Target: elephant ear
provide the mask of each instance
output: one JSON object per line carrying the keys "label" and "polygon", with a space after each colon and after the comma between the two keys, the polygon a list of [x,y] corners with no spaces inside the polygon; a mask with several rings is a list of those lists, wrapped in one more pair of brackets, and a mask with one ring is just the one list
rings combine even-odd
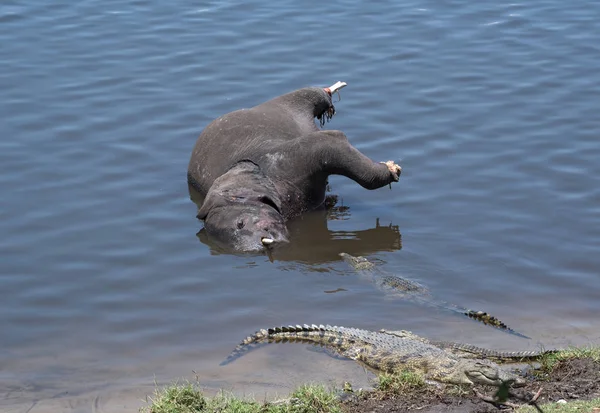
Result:
{"label": "elephant ear", "polygon": [[199,208],[198,213],[196,217],[201,220],[205,220],[208,215],[208,213],[210,209],[210,207],[208,207],[207,202],[204,202],[201,208]]}
{"label": "elephant ear", "polygon": [[201,220],[205,220],[211,210],[212,209],[218,206],[222,206],[226,204],[226,200],[220,195],[211,189],[208,193],[202,205],[199,209],[197,214],[197,218]]}

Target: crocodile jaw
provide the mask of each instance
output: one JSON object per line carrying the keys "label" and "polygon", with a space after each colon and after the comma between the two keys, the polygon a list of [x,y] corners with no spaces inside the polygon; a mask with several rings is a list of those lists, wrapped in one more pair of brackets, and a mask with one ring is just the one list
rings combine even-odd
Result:
{"label": "crocodile jaw", "polygon": [[498,365],[486,360],[480,360],[476,361],[470,360],[464,360],[463,365],[461,369],[464,373],[464,378],[468,384],[478,383],[479,384],[499,386],[504,382],[509,382],[516,387],[524,386],[526,382],[524,378],[503,369]]}

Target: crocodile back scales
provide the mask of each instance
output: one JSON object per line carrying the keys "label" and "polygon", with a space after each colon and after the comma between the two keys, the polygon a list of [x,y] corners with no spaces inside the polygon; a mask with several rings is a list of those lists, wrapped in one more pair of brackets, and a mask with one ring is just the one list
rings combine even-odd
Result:
{"label": "crocodile back scales", "polygon": [[327,347],[350,359],[360,362],[373,369],[386,372],[400,372],[406,370],[424,374],[426,378],[443,382],[462,384],[471,384],[474,380],[487,384],[498,384],[504,380],[520,380],[517,376],[502,370],[498,365],[487,360],[474,360],[460,357],[426,342],[408,337],[400,337],[388,334],[359,329],[325,325],[304,325],[292,325],[260,330],[242,341],[221,365],[227,364],[240,357],[257,344],[268,342],[304,342]]}

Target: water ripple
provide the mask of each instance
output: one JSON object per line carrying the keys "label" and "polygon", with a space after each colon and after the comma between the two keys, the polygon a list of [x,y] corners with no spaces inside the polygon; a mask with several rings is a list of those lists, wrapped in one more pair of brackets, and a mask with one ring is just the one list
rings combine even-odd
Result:
{"label": "water ripple", "polygon": [[[288,351],[266,348],[248,360],[219,370],[218,363],[243,336],[264,325],[304,322],[338,323],[367,328],[405,328],[434,337],[514,349],[534,346],[538,340],[549,346],[598,342],[597,246],[600,242],[600,121],[596,113],[600,82],[597,66],[598,4],[589,1],[577,8],[555,0],[532,3],[486,3],[411,1],[403,3],[309,2],[205,1],[200,3],[143,1],[23,2],[7,0],[0,7],[0,87],[3,91],[0,154],[1,219],[0,310],[4,315],[0,339],[3,388],[25,388],[19,397],[11,393],[0,405],[19,408],[34,400],[72,400],[91,405],[98,394],[151,385],[155,377],[164,382],[198,371],[203,382],[245,389],[249,382],[290,386],[313,378],[309,365],[323,360],[299,347]],[[306,85],[325,84],[339,80],[348,81],[330,128],[342,128],[355,146],[375,160],[400,159],[404,169],[400,184],[369,193],[346,179],[333,177],[330,184],[348,210],[343,219],[328,222],[329,231],[307,221],[298,234],[308,242],[300,260],[270,262],[267,257],[230,256],[208,248],[196,233],[201,227],[186,187],[185,170],[196,135],[214,117]],[[383,269],[418,280],[449,301],[487,310],[535,339],[528,344],[473,324],[386,298],[331,257],[336,245],[350,245],[375,226],[376,220],[400,226],[402,250],[372,248],[365,252],[383,260]],[[327,372],[335,382],[350,373],[352,364],[336,363]],[[292,380],[277,368],[290,361],[307,368]]]}

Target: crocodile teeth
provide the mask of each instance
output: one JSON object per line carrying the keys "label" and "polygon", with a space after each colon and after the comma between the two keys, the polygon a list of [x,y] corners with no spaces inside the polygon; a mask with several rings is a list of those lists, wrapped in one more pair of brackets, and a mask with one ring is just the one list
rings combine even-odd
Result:
{"label": "crocodile teeth", "polygon": [[303,327],[300,325],[298,324],[295,326],[296,330],[297,331],[302,331]]}
{"label": "crocodile teeth", "polygon": [[304,323],[302,330],[305,331],[310,331],[310,329],[311,329],[309,325],[305,324]]}
{"label": "crocodile teeth", "polygon": [[269,328],[267,331],[268,335],[271,335],[276,333],[277,331],[277,329]]}

